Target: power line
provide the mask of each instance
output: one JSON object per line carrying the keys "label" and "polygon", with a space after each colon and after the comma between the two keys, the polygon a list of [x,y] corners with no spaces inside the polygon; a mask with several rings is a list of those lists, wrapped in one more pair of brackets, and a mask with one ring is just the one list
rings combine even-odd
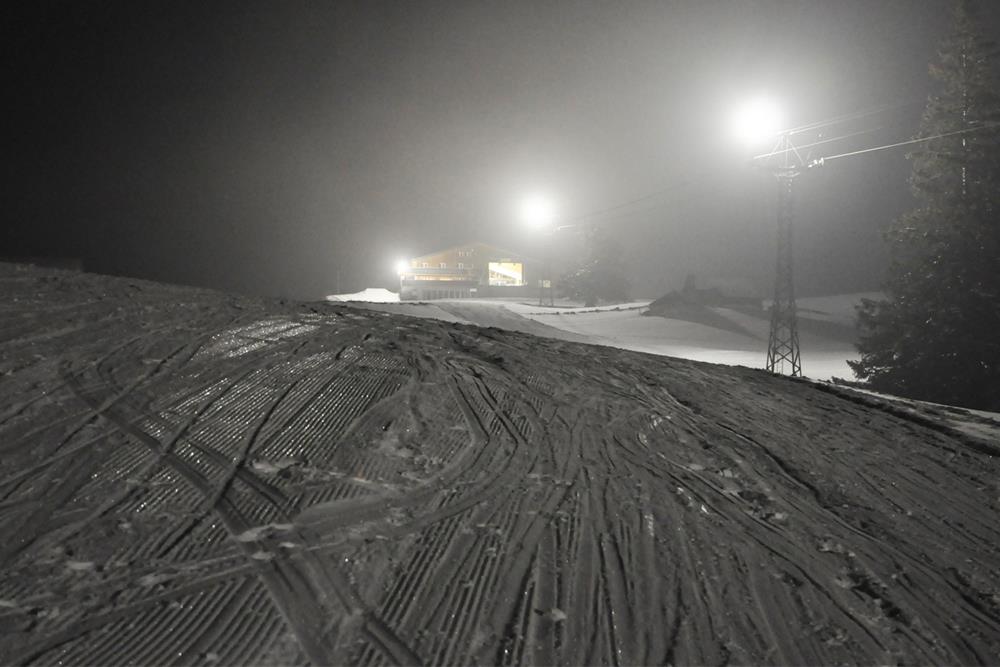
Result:
{"label": "power line", "polygon": [[881,113],[893,109],[902,108],[919,104],[924,104],[925,100],[911,100],[904,102],[900,102],[889,104],[884,104],[871,108],[837,116],[829,119],[817,121],[785,130],[782,134],[793,135],[799,134],[850,121]]}
{"label": "power line", "polygon": [[[590,211],[560,220],[561,225],[575,225],[594,218],[619,219],[650,212],[665,205],[677,203],[674,201],[660,202],[634,210],[628,210],[641,204],[670,194],[684,188],[696,188],[703,184],[705,176],[718,174],[718,169],[710,168],[671,185],[607,207]],[[843,115],[790,129],[788,133],[799,133],[831,126],[844,122],[877,114],[891,109],[914,105],[923,102],[909,101],[892,104],[886,104],[866,110]],[[996,124],[984,125],[929,137],[916,139],[819,158],[813,161],[813,165],[824,164],[826,161],[915,144],[945,137],[1000,125]],[[829,144],[878,131],[884,127],[878,127],[820,140],[796,147],[802,149]],[[751,160],[757,160],[781,154],[791,149],[782,149],[755,156]]]}
{"label": "power line", "polygon": [[1000,123],[989,123],[981,125],[927,137],[918,138],[901,142],[844,153],[832,156],[824,157],[814,161],[813,164],[820,165],[832,160],[901,147],[930,141],[938,139],[996,127],[1000,126]]}
{"label": "power line", "polygon": [[752,160],[757,160],[783,154],[793,150],[799,150],[844,140],[853,137],[872,133],[884,128],[876,127],[851,133],[837,137],[820,140],[808,144],[798,145],[793,149],[788,148],[777,150],[772,150],[771,152],[758,155],[753,157]]}
{"label": "power line", "polygon": [[[671,202],[663,202],[639,210],[620,213],[623,209],[628,209],[653,199],[668,195],[682,188],[697,187],[704,182],[705,176],[718,174],[718,168],[708,168],[684,180],[634,198],[603,208],[576,215],[572,217],[561,220],[559,224],[577,224],[596,217],[607,219],[610,213],[612,219],[650,211]],[[876,131],[882,128],[873,128],[836,137],[825,139],[798,147],[807,148],[832,143]],[[781,154],[789,149],[784,149],[756,156],[750,160],[756,160]]]}
{"label": "power line", "polygon": [[[682,188],[695,185],[698,179],[695,177],[690,177],[682,181],[678,182],[671,185],[635,198],[621,202],[603,209],[595,210],[574,216],[561,221],[561,224],[576,224],[595,217],[603,217],[609,214],[626,209],[641,203],[670,193]],[[712,173],[713,170],[705,170],[704,174]]]}

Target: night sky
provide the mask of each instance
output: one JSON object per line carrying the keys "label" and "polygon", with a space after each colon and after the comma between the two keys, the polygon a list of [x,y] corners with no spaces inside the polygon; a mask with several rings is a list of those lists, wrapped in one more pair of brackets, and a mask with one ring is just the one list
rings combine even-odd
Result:
{"label": "night sky", "polygon": [[[527,192],[550,193],[564,222],[601,223],[623,241],[635,296],[653,296],[679,286],[690,271],[769,287],[773,265],[773,227],[768,198],[773,185],[747,165],[749,154],[727,134],[726,120],[734,104],[764,92],[784,103],[790,127],[877,108],[882,111],[823,129],[826,138],[866,130],[863,135],[817,148],[816,157],[910,138],[930,89],[926,67],[949,24],[949,1],[915,0],[579,2],[36,2],[5,13],[4,227],[0,257],[50,256],[82,258],[88,270],[263,294],[312,299],[334,292],[393,285],[395,260],[476,239],[538,256],[544,242],[518,223],[516,205]],[[796,227],[797,277],[801,294],[877,289],[886,259],[879,232],[909,205],[905,151],[896,150],[836,161],[799,178]],[[1000,35],[1000,12],[991,7],[986,26],[992,36]],[[580,247],[579,234],[564,232],[562,255]]]}

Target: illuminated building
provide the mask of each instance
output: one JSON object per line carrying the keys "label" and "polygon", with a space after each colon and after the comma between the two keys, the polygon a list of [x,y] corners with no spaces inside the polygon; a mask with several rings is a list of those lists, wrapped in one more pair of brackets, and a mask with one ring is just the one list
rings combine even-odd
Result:
{"label": "illuminated building", "polygon": [[482,243],[472,242],[441,250],[411,259],[400,268],[400,300],[422,300],[530,295],[537,288],[537,275],[532,278],[532,270],[539,265],[515,253]]}

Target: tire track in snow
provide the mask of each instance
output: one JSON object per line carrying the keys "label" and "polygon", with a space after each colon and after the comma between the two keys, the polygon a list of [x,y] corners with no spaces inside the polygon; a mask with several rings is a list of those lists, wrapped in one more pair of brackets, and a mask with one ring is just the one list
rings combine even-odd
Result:
{"label": "tire track in snow", "polygon": [[[111,354],[106,343],[70,336],[39,339],[37,349],[59,359],[52,341],[75,346],[73,371],[82,403],[56,374],[40,385],[16,373],[54,373],[56,361],[14,363],[17,391],[30,400],[34,388],[53,387],[49,399],[20,405],[1,429],[1,527],[37,509],[46,535],[12,556],[10,573],[1,575],[0,620],[1,661],[148,661],[294,663],[316,660],[376,665],[411,662],[536,664],[819,663],[990,663],[1000,656],[1000,592],[995,461],[983,451],[886,412],[830,397],[812,387],[755,373],[439,323],[420,324],[333,307],[317,312],[150,285],[123,298],[137,302],[115,311],[114,280],[84,276],[89,294],[81,311],[114,323],[94,330],[132,341]],[[100,447],[104,466],[77,487],[59,465]],[[162,466],[147,468],[187,419],[192,421]],[[66,503],[45,510],[45,489],[65,483]],[[132,479],[145,480],[116,504],[112,495]],[[221,392],[217,410],[197,410]],[[112,637],[128,635],[128,646],[116,649]],[[62,533],[81,520],[88,529]],[[240,367],[260,371],[241,380]]]}
{"label": "tire track in snow", "polygon": [[[316,621],[325,618],[329,612],[322,612],[316,609],[302,613],[301,607],[309,608],[309,600],[315,593],[304,597],[301,586],[311,587],[308,583],[294,584],[289,589],[286,582],[302,579],[301,575],[288,577],[298,569],[279,559],[272,562],[283,575],[279,578],[268,572],[261,572],[260,576],[281,608],[286,619],[295,628],[301,642],[314,660],[323,655],[331,655],[332,646],[324,647],[324,640],[320,637],[328,633],[315,625]],[[172,452],[167,452],[161,459],[178,472],[197,489],[205,502],[217,512],[231,535],[238,536],[254,524],[241,516],[239,510],[226,499],[226,489],[238,471],[243,470],[240,461],[230,467],[230,476],[225,477],[213,488],[208,479]],[[348,615],[365,614],[345,581],[337,582],[341,578],[308,556],[306,560],[307,580],[311,577],[320,580],[311,586],[315,590],[337,590]],[[366,618],[363,623],[363,630],[397,659],[406,656],[406,651],[376,619]],[[159,449],[159,441],[135,426],[127,419],[109,410],[100,413],[122,430],[154,450]],[[272,409],[291,390],[289,386],[272,401]],[[96,411],[103,407],[80,393],[81,397]],[[264,412],[258,426],[265,424],[268,414]],[[256,434],[251,433],[247,451],[256,438]],[[70,382],[74,389],[81,390],[80,385]],[[259,569],[268,569],[269,565],[261,565]],[[216,455],[215,462],[221,463]]]}

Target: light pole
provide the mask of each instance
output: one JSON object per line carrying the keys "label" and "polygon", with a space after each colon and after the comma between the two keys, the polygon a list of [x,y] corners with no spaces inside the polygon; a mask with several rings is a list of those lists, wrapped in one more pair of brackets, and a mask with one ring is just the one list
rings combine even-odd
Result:
{"label": "light pole", "polygon": [[775,177],[778,186],[777,201],[777,244],[774,296],[771,311],[766,370],[775,373],[784,373],[787,364],[792,377],[802,376],[794,286],[793,261],[793,182],[805,164],[792,142],[788,132],[780,133],[781,114],[776,104],[764,98],[758,98],[748,103],[735,114],[732,120],[732,132],[746,143],[751,144],[777,137],[777,142],[770,153],[756,156],[753,162]]}
{"label": "light pole", "polygon": [[[576,224],[565,224],[550,228],[545,234],[547,239],[546,243],[545,258],[546,272],[549,278],[543,281],[543,284],[548,283],[549,302],[549,306],[554,308],[554,282],[552,274],[552,264],[553,248],[555,241],[556,234],[563,231],[576,229],[580,226]],[[542,295],[540,294],[539,306],[543,305]]]}
{"label": "light pole", "polygon": [[[548,275],[550,305],[554,305],[554,297],[552,291],[551,269],[552,237],[561,227],[552,227],[555,217],[555,207],[550,197],[536,193],[522,199],[519,206],[519,217],[524,224],[534,229],[546,232],[549,239],[546,244],[545,270]],[[538,282],[539,292],[539,306],[544,305],[545,279],[539,278]]]}

